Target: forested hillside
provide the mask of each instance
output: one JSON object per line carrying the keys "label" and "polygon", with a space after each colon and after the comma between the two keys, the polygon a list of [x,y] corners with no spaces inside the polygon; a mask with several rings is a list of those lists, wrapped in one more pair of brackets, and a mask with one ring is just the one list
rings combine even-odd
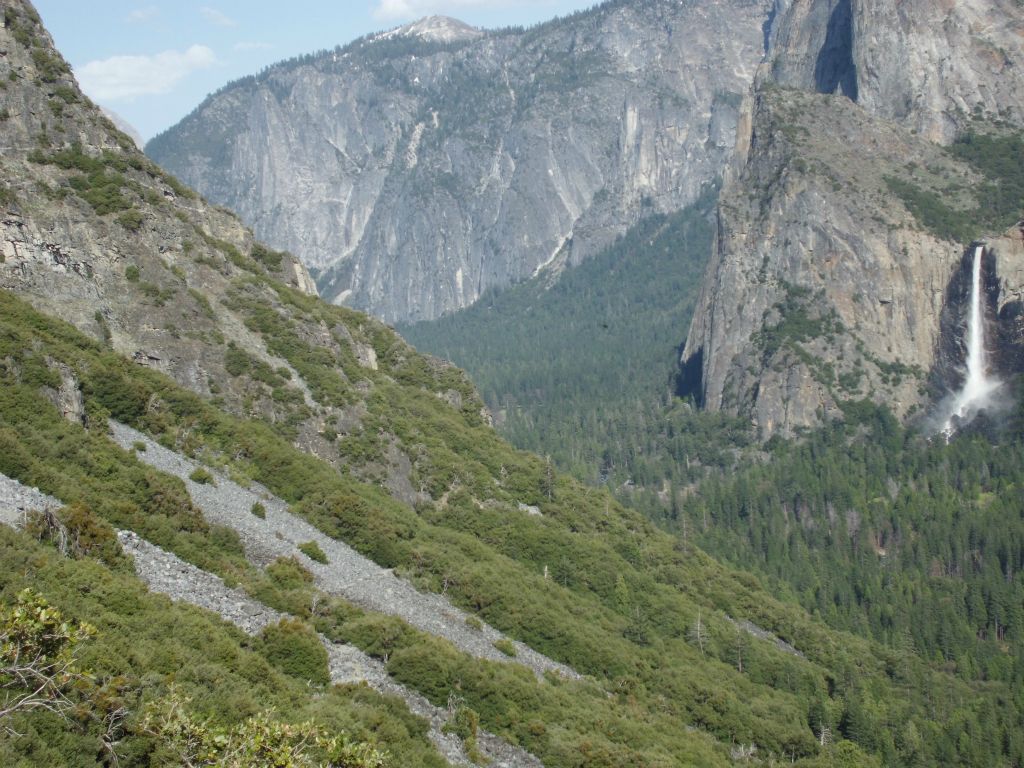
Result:
{"label": "forested hillside", "polygon": [[[4,514],[24,530],[2,533],[0,589],[4,695],[17,698],[28,692],[11,658],[35,642],[60,673],[45,690],[60,706],[4,709],[0,756],[10,765],[259,765],[269,749],[283,749],[297,765],[443,765],[427,723],[393,699],[356,685],[331,686],[330,649],[346,643],[377,658],[390,678],[443,712],[467,759],[481,760],[476,739],[485,729],[551,767],[725,765],[740,759],[859,765],[970,762],[975,740],[997,746],[1002,761],[1019,761],[1019,711],[1008,684],[960,680],[929,660],[829,628],[793,603],[774,599],[754,578],[721,564],[598,491],[557,473],[547,460],[512,448],[484,423],[478,397],[461,372],[418,354],[389,329],[363,315],[310,297],[304,273],[291,257],[257,244],[229,213],[211,207],[146,160],[82,96],[31,7],[20,2],[5,6],[3,78],[11,112],[0,125],[5,213],[0,316],[0,474],[57,498],[63,506],[37,514],[14,506]],[[278,529],[291,554],[266,562],[236,530],[208,522],[195,493],[228,480],[274,496],[322,534],[342,540],[404,580],[469,614],[462,631],[502,630],[486,659],[459,649],[443,632],[417,630],[391,612],[373,612],[314,586],[312,571],[328,558],[323,549]],[[143,590],[113,531],[123,529],[216,576],[287,618],[250,636],[202,610],[172,604]],[[110,437],[109,419],[125,423],[200,465],[184,481],[144,462],[145,440],[123,449]],[[520,664],[511,637],[571,668],[572,675],[536,674]],[[659,222],[648,239],[676,230],[683,242],[703,224],[699,216],[687,223]],[[263,521],[268,511],[253,503],[252,519]],[[864,725],[885,723],[880,741]],[[876,720],[861,717],[868,700]]]}
{"label": "forested hillside", "polygon": [[[662,479],[666,470],[693,484],[669,489],[662,529],[600,488],[559,473],[551,460],[511,447],[487,424],[480,397],[461,371],[418,353],[391,329],[358,312],[319,301],[295,258],[257,243],[229,212],[212,207],[142,156],[82,95],[30,4],[9,0],[4,6],[0,76],[9,109],[0,125],[3,254],[0,271],[0,516],[18,530],[0,527],[0,762],[16,766],[327,766],[357,768],[483,764],[484,731],[550,768],[760,765],[835,766],[1018,766],[1024,763],[1024,705],[1019,664],[1021,544],[1011,515],[1018,514],[1019,421],[994,444],[964,438],[950,446],[928,444],[869,405],[851,407],[846,424],[799,442],[749,446],[743,421],[692,414],[683,402],[664,423],[657,406],[673,393],[670,360],[706,257],[707,207],[647,222],[601,257],[604,274],[573,270],[549,290],[536,283],[495,301],[536,308],[535,338],[561,323],[570,330],[566,364],[520,380],[517,397],[550,390],[551,410],[537,415],[581,475]],[[124,540],[161,548],[284,618],[248,634],[206,610],[175,603],[144,589]],[[440,610],[444,620],[413,625],[382,590],[373,608],[347,600],[318,580],[342,541]],[[428,702],[458,749],[441,754],[434,726],[397,698],[358,684],[337,684],[332,653],[345,646],[370,656],[390,683]],[[264,499],[241,511],[286,553],[269,556],[233,526],[212,523],[204,490],[236,488]],[[778,533],[774,508],[835,518],[831,561],[818,560],[825,523],[805,524],[807,556],[795,529]],[[574,436],[573,407],[614,436],[613,448]],[[49,509],[24,508],[8,491],[28,487],[58,500]],[[589,350],[617,371],[607,383],[572,349]],[[159,449],[190,465],[179,475],[151,461]],[[486,632],[485,652],[472,653],[452,637]],[[540,355],[525,335],[513,347],[523,363]],[[743,566],[724,565],[700,548],[701,542]],[[770,549],[762,577],[744,570]],[[621,389],[644,404],[633,421]],[[540,671],[526,662],[538,652],[550,660]],[[791,567],[774,563],[787,546]],[[312,525],[320,542],[298,534]]]}
{"label": "forested hillside", "polygon": [[885,410],[863,407],[849,419],[798,443],[772,445],[770,462],[727,477],[710,477],[701,484],[700,493],[686,499],[671,525],[714,554],[768,576],[812,612],[829,623],[939,662],[963,679],[1003,681],[1019,692],[1024,684],[1024,510],[1020,489],[1024,476],[1024,411],[1019,404],[1008,426],[962,435],[949,444],[900,426]]}
{"label": "forested hillside", "polygon": [[660,488],[663,482],[690,478],[687,465],[730,463],[732,455],[722,450],[743,445],[749,440],[746,424],[728,417],[698,414],[676,397],[680,330],[688,327],[711,245],[713,209],[718,189],[710,188],[697,204],[671,216],[651,215],[596,257],[555,277],[544,275],[508,290],[489,294],[476,305],[435,321],[400,327],[402,335],[422,350],[452,361],[467,371],[494,415],[497,429],[516,446],[550,457],[556,466],[589,483],[635,484]]}
{"label": "forested hillside", "polygon": [[[510,451],[483,429],[450,425],[450,439],[467,446],[464,483],[444,501],[410,509],[389,501],[379,490],[347,479],[291,447],[262,425],[232,418],[160,376],[121,359],[57,321],[46,319],[9,295],[0,314],[6,360],[2,407],[3,472],[87,506],[92,527],[129,525],[170,550],[241,582],[250,590],[385,659],[391,674],[443,704],[454,686],[484,723],[542,756],[546,765],[572,765],[584,753],[588,765],[655,764],[725,764],[728,743],[755,744],[762,753],[821,759],[858,759],[852,745],[820,751],[821,729],[865,743],[887,764],[975,764],[972,754],[1017,759],[1018,701],[1008,683],[961,681],[904,648],[888,650],[823,628],[800,611],[772,599],[752,580],[715,564],[691,544],[662,534],[603,495],[547,474],[543,461]],[[227,460],[237,477],[254,477],[293,503],[295,512],[389,564],[427,588],[447,584],[448,595],[483,618],[592,677],[590,682],[543,681],[474,662],[386,617],[356,621],[344,605],[314,612],[287,569],[260,574],[245,563],[236,539],[198,520],[180,489],[110,444],[103,427],[108,413],[212,460]],[[67,422],[39,390],[53,380],[46,363],[60,362],[82,376],[90,430]],[[27,574],[50,567],[53,555],[4,570],[6,595],[31,582],[61,608],[127,640],[133,629],[114,630],[111,621]],[[137,650],[132,667],[98,664],[108,675],[136,670],[124,683],[133,699],[152,697],[160,677]],[[504,468],[504,488],[540,506],[542,518],[505,509],[497,497],[481,507],[477,501]],[[137,613],[135,603],[112,592],[104,599],[108,611]],[[389,731],[374,731],[374,739],[394,752],[408,748]],[[103,553],[99,549],[57,570],[110,567],[86,562]],[[32,738],[6,744],[21,759],[40,744]],[[194,695],[201,712],[211,705],[199,688]],[[786,639],[790,645],[777,644],[753,624]],[[699,727],[693,732],[671,726],[678,719]],[[231,723],[233,710],[219,710],[217,721]],[[248,689],[263,706],[275,700]],[[58,719],[44,727],[65,732]],[[90,730],[77,737],[85,750]]]}

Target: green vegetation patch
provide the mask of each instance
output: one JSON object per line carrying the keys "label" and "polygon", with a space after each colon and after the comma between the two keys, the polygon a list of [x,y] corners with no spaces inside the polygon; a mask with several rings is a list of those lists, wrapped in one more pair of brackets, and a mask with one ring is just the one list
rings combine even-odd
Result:
{"label": "green vegetation patch", "polygon": [[[0,738],[0,763],[7,765],[91,765],[116,762],[121,765],[183,765],[182,746],[187,736],[220,749],[230,742],[215,738],[217,734],[246,733],[282,749],[300,746],[288,733],[342,736],[334,748],[347,750],[353,768],[381,768],[371,757],[386,749],[393,765],[446,766],[426,737],[427,723],[411,715],[401,701],[380,696],[363,686],[339,686],[315,695],[298,679],[281,672],[238,631],[206,612],[149,592],[130,572],[113,571],[94,559],[69,560],[27,536],[0,525],[0,636],[13,616],[17,622],[28,617],[23,599],[17,615],[12,611],[29,585],[33,591],[31,615],[37,617],[0,652],[0,669],[8,652],[45,631],[47,654],[73,651],[75,675],[66,677],[67,719],[41,709],[20,711],[0,721],[19,735]],[[325,754],[306,744],[307,760],[289,763],[297,767],[319,765]],[[22,689],[2,672],[6,692],[17,695]],[[59,639],[71,636],[84,624],[85,630],[70,644]],[[263,765],[253,757],[240,765]]]}
{"label": "green vegetation patch", "polygon": [[996,134],[970,131],[959,137],[949,148],[950,155],[967,163],[982,175],[983,181],[968,190],[976,200],[976,206],[965,208],[953,202],[953,196],[961,191],[955,184],[944,188],[926,188],[912,180],[893,176],[886,177],[886,184],[905,204],[922,226],[941,238],[966,244],[983,235],[1001,232],[1019,221],[1024,213],[1024,133]]}
{"label": "green vegetation patch", "polygon": [[323,564],[327,564],[328,560],[326,555],[318,544],[314,541],[308,541],[298,545],[298,550],[314,561]]}
{"label": "green vegetation patch", "polygon": [[712,189],[692,207],[671,216],[649,215],[605,250],[559,276],[553,285],[546,274],[510,289],[486,293],[474,306],[434,321],[399,327],[400,332],[418,348],[452,361],[469,373],[495,418],[498,431],[517,447],[551,457],[555,465],[589,483],[654,485],[666,477],[686,478],[689,463],[728,461],[724,441],[689,440],[688,435],[699,431],[704,439],[720,428],[734,438],[740,431],[711,420],[705,428],[694,423],[705,418],[679,406],[667,419],[665,407],[680,403],[673,398],[680,342],[689,324],[712,247],[713,230],[711,218],[718,190]]}
{"label": "green vegetation patch", "polygon": [[799,345],[813,340],[832,337],[844,330],[843,326],[833,308],[826,309],[815,303],[824,301],[824,293],[812,297],[810,289],[786,283],[782,285],[785,296],[773,306],[773,311],[779,318],[776,323],[764,327],[755,334],[753,342],[762,352],[765,361],[772,359],[779,351],[785,348],[793,350]]}
{"label": "green vegetation patch", "polygon": [[[603,493],[549,473],[545,461],[515,451],[427,390],[375,379],[366,407],[407,445],[423,444],[423,461],[444,462],[427,473],[438,495],[412,509],[297,449],[264,424],[233,418],[159,374],[112,355],[65,324],[42,316],[8,293],[0,304],[0,471],[71,501],[86,492],[89,505],[111,523],[133,516],[128,527],[194,561],[205,559],[218,574],[233,571],[251,584],[258,578],[244,560],[236,537],[221,534],[187,515],[168,527],[166,516],[192,510],[181,484],[139,466],[132,452],[121,452],[103,435],[66,422],[38,391],[50,358],[68,364],[81,378],[91,425],[103,425],[108,414],[144,429],[171,447],[206,456],[232,455],[232,470],[259,480],[325,533],[343,540],[426,589],[440,592],[508,634],[596,679],[594,684],[552,680],[540,687],[531,672],[506,662],[498,673],[482,667],[467,702],[490,728],[511,733],[556,768],[578,765],[583,752],[604,755],[595,765],[728,764],[727,743],[756,744],[761,754],[813,759],[822,754],[817,731],[824,723],[838,739],[852,739],[893,765],[909,752],[871,734],[888,733],[882,723],[915,724],[929,760],[952,748],[955,761],[970,742],[959,738],[931,740],[935,692],[982,707],[1001,700],[1006,718],[967,717],[963,727],[1013,756],[1010,721],[1018,716],[1003,682],[981,691],[918,658],[827,629],[794,606],[772,599],[754,577],[719,565],[686,542],[665,534]],[[384,618],[343,619],[335,630],[387,657],[388,667],[442,707],[456,686],[469,691],[469,667],[455,666],[451,650]],[[722,614],[753,623],[800,648],[803,658],[741,631]],[[313,609],[304,588],[282,590],[267,579],[262,586],[304,616]],[[162,483],[171,498],[145,502],[164,517],[119,507],[122,498],[146,500],[147,486]],[[518,514],[518,502],[538,505],[544,516]],[[700,616],[703,643],[691,642],[693,622]],[[395,363],[375,345],[385,372]],[[179,532],[190,525],[204,533],[193,537]]]}
{"label": "green vegetation patch", "polygon": [[216,485],[215,478],[209,471],[202,467],[198,467],[189,475],[189,479],[199,484],[203,484]]}
{"label": "green vegetation patch", "polygon": [[317,685],[327,685],[330,681],[327,652],[315,630],[299,620],[291,619],[284,619],[277,624],[268,625],[261,634],[261,653],[277,668],[289,676]]}

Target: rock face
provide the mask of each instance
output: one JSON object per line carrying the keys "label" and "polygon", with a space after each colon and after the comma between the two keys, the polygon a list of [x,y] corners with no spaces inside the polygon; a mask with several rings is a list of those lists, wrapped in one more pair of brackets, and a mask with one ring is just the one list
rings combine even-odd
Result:
{"label": "rock face", "polygon": [[891,119],[933,141],[949,142],[975,110],[1024,123],[1024,68],[1021,47],[1024,36],[1024,13],[1014,0],[778,0],[769,63],[771,80],[779,84],[826,93],[842,92],[876,116]]}
{"label": "rock face", "polygon": [[298,254],[317,274],[321,293],[328,299],[370,311],[388,321],[417,321],[470,305],[488,288],[506,286],[543,270],[586,259],[646,214],[676,210],[696,199],[703,186],[721,174],[734,146],[738,108],[763,54],[770,0],[729,0],[714,3],[644,0],[606,3],[592,10],[527,30],[480,31],[436,17],[332,51],[287,62],[223,88],[181,123],[148,144],[147,153],[214,201],[230,206],[268,242]]}
{"label": "rock face", "polygon": [[773,89],[758,94],[753,107],[750,157],[739,175],[722,193],[715,250],[684,352],[689,391],[708,409],[750,414],[766,436],[817,423],[824,415],[837,412],[839,401],[871,395],[884,400],[900,415],[922,400],[919,392],[933,361],[946,285],[964,250],[918,230],[911,216],[894,203],[884,178],[912,161],[962,175],[969,172],[943,156],[940,148],[866,114],[847,98]]}
{"label": "rock face", "polygon": [[[715,249],[682,358],[683,389],[709,409],[749,415],[765,435],[792,433],[839,414],[841,402],[869,397],[904,417],[956,385],[962,361],[955,349],[964,293],[955,289],[969,243],[951,243],[925,231],[893,192],[893,179],[941,193],[958,182],[967,198],[980,180],[973,169],[951,158],[936,141],[947,141],[968,124],[971,114],[1022,122],[1024,91],[1016,84],[1024,71],[1020,8],[1004,2],[973,2],[941,5],[843,0],[778,2],[770,31],[771,48],[741,118],[737,149],[720,201]],[[998,288],[1001,333],[1013,333],[1021,290],[1018,236],[994,239],[991,280]],[[984,51],[1001,50],[999,61]]]}
{"label": "rock face", "polygon": [[[445,393],[456,388],[475,422],[481,405],[465,377],[439,361],[423,361],[389,329],[361,314],[339,310],[324,320],[310,273],[295,257],[263,247],[232,213],[204,201],[146,158],[80,91],[30,4],[8,2],[0,35],[0,77],[4,82],[0,145],[0,289],[9,290],[140,365],[154,368],[231,412],[287,427],[291,440],[338,467],[346,462],[336,439],[359,433],[375,383],[392,382],[396,366],[425,364],[423,384]],[[70,371],[56,367],[47,395],[69,420],[85,422],[82,394]],[[293,353],[306,343],[316,348],[317,360],[334,360],[335,395],[313,391]],[[405,499],[420,498],[408,479],[411,459],[392,446],[389,465],[373,468]]]}
{"label": "rock face", "polygon": [[284,254],[271,270],[247,258],[256,242],[234,215],[206,204],[150,162],[82,95],[45,30],[33,19],[35,11],[18,3],[23,9],[0,33],[0,77],[4,78],[5,119],[0,124],[0,166],[3,180],[0,191],[0,287],[18,292],[40,308],[70,322],[124,354],[167,373],[189,387],[207,395],[211,381],[224,380],[223,352],[208,342],[227,315],[217,301],[234,278],[251,271],[268,273],[304,292],[315,294],[315,287],[304,265]]}
{"label": "rock face", "polygon": [[994,362],[997,375],[1005,377],[1024,370],[1024,227],[1016,227],[998,238],[991,239],[988,244],[991,260],[989,266],[990,285],[988,306],[993,324],[989,326],[987,338],[995,340],[994,346],[997,352]]}

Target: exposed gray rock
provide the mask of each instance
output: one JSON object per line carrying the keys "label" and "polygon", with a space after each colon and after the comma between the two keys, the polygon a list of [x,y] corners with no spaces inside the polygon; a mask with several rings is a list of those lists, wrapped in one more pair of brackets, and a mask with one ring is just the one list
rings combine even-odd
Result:
{"label": "exposed gray rock", "polygon": [[[288,365],[268,352],[260,334],[252,332],[222,301],[237,277],[265,272],[301,291],[315,295],[315,286],[306,268],[293,256],[282,256],[279,263],[269,265],[246,258],[254,251],[254,237],[233,214],[202,201],[161,172],[80,93],[71,73],[43,75],[37,62],[61,60],[44,28],[32,27],[40,47],[26,47],[12,33],[13,25],[0,26],[0,78],[4,83],[4,118],[0,124],[0,289],[12,291],[42,311],[68,322],[120,354],[172,376],[179,384],[206,396],[216,387],[228,410],[241,411],[246,397],[240,382],[225,373],[223,343],[230,342],[277,370]],[[80,166],[99,168],[121,184],[117,195],[98,209],[70,185],[86,181]],[[51,398],[70,419],[82,417],[76,385],[61,371],[65,383]],[[4,6],[28,25],[35,15],[18,1]],[[273,408],[269,390],[257,407]],[[294,373],[292,383],[303,389],[302,377]]]}
{"label": "exposed gray rock", "polygon": [[133,532],[121,530],[117,535],[124,552],[133,556],[136,574],[153,591],[212,611],[250,635],[257,635],[268,625],[277,623],[286,616],[250,598],[241,588],[228,588],[218,576],[207,572],[150,543]]}
{"label": "exposed gray rock", "polygon": [[827,93],[842,92],[876,116],[893,120],[933,141],[949,142],[976,110],[985,115],[1006,117],[1020,124],[1024,120],[1024,12],[1014,0],[779,0],[769,65],[771,79],[780,84]]}
{"label": "exposed gray rock", "polygon": [[[200,465],[159,445],[144,434],[124,425],[111,422],[112,436],[122,447],[129,449],[136,440],[145,443],[148,449],[137,454],[139,459],[160,470],[175,475],[184,481],[194,503],[209,521],[232,528],[239,534],[249,559],[263,566],[282,556],[296,556],[314,576],[316,586],[325,592],[338,595],[366,608],[400,617],[414,627],[447,640],[457,648],[478,658],[526,665],[539,677],[549,671],[568,678],[579,678],[578,674],[565,665],[552,660],[517,641],[514,661],[496,649],[493,644],[506,636],[484,623],[479,630],[467,624],[468,615],[437,594],[419,592],[409,584],[341,542],[331,538],[289,512],[287,504],[262,488],[246,489],[222,476],[216,476],[216,484],[196,483],[189,477]],[[298,550],[298,544],[314,541],[327,556],[327,564],[314,561]],[[250,510],[257,501],[266,507],[266,518],[255,517]]]}
{"label": "exposed gray rock", "polygon": [[747,162],[721,193],[715,247],[683,354],[684,373],[689,389],[706,408],[750,415],[765,437],[813,425],[838,414],[839,401],[867,397],[887,404],[900,417],[927,401],[926,381],[938,351],[947,284],[963,258],[964,245],[944,242],[922,230],[887,188],[885,176],[903,172],[908,162],[961,177],[971,172],[947,158],[940,148],[871,115],[845,98],[771,89],[756,98],[751,119],[751,147]]}
{"label": "exposed gray rock", "polygon": [[[182,560],[129,531],[119,531],[118,536],[124,551],[133,557],[136,572],[152,591],[166,595],[176,601],[186,602],[212,611],[250,635],[257,635],[267,626],[278,622],[287,615],[274,610],[251,598],[238,588],[228,588],[220,578]],[[380,693],[395,696],[404,701],[413,713],[426,719],[430,725],[429,736],[442,755],[453,765],[470,766],[474,764],[466,757],[461,741],[455,736],[444,732],[443,728],[451,713],[430,703],[427,699],[393,680],[383,665],[353,646],[333,643],[321,635],[327,653],[331,680],[334,684],[364,682]],[[481,732],[479,740],[480,749],[493,765],[505,768],[539,768],[543,763],[521,749],[508,744],[492,734]]]}
{"label": "exposed gray rock", "polygon": [[32,487],[26,486],[15,480],[0,473],[0,523],[16,527],[23,525],[29,513],[33,511],[40,511],[48,509],[55,510],[64,506],[63,502]]}
{"label": "exposed gray rock", "polygon": [[70,367],[62,363],[50,361],[48,366],[60,376],[61,382],[57,389],[51,389],[47,388],[44,392],[65,419],[73,423],[84,425],[86,420],[84,400],[79,381]]}
{"label": "exposed gray rock", "polygon": [[143,149],[144,145],[144,141],[138,131],[127,120],[117,113],[106,107],[100,106],[101,112],[114,124],[116,128],[129,137],[138,149]]}
{"label": "exposed gray rock", "polygon": [[[947,142],[976,115],[1024,122],[1024,11],[1010,0],[970,0],[964,3],[881,0],[778,0],[768,34],[770,49],[753,94],[740,112],[737,146],[720,199],[717,239],[682,359],[684,388],[707,408],[749,415],[764,435],[787,434],[838,415],[840,401],[871,398],[904,417],[930,402],[928,384],[952,388],[963,361],[955,355],[962,293],[954,290],[968,244],[947,242],[923,230],[888,186],[892,177],[938,193],[963,188],[957,207],[974,206],[969,190],[981,181],[973,170],[952,160],[935,142]],[[1014,237],[1006,236],[993,243],[993,285],[999,283],[1000,334],[1021,338],[1019,305],[1010,298],[1020,292],[1020,270],[1013,266]]]}
{"label": "exposed gray rock", "polygon": [[315,271],[323,297],[372,312],[390,322],[429,319],[476,302],[482,293],[591,256],[643,216],[682,209],[721,173],[733,149],[739,104],[764,53],[764,24],[771,0],[728,0],[713,3],[645,0],[605,3],[592,10],[530,29],[482,33],[448,19],[428,19],[327,53],[281,64],[221,89],[181,123],[149,143],[146,152],[209,198],[235,209],[262,239],[298,254]]}
{"label": "exposed gray rock", "polygon": [[444,16],[430,16],[375,36],[371,39],[378,40],[392,39],[397,37],[416,38],[429,42],[446,43],[452,43],[478,39],[483,36],[484,32],[456,19]]}
{"label": "exposed gray rock", "polygon": [[988,239],[986,246],[990,258],[988,271],[990,288],[988,308],[991,322],[988,337],[996,342],[988,346],[997,377],[1004,377],[1024,371],[1024,225],[1019,225],[1001,236]]}

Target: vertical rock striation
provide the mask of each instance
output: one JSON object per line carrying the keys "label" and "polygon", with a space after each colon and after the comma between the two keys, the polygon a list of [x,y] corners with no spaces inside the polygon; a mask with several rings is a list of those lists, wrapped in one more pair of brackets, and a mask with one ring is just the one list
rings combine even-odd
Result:
{"label": "vertical rock striation", "polygon": [[779,0],[767,69],[770,80],[781,85],[827,93],[843,93],[874,115],[894,121],[935,142],[950,142],[969,116],[978,111],[1024,123],[1024,57],[1020,54],[1024,32],[1024,12],[1015,0],[837,0]]}
{"label": "vertical rock striation", "polygon": [[612,3],[531,29],[482,32],[450,20],[430,19],[356,42],[344,48],[287,62],[225,87],[174,128],[150,142],[147,153],[214,201],[230,206],[268,242],[298,254],[316,273],[324,298],[370,311],[390,322],[429,319],[474,303],[487,288],[507,286],[543,270],[587,259],[646,214],[675,211],[695,200],[704,186],[720,175],[734,147],[738,108],[761,59],[770,0],[729,0],[718,3],[647,1]]}
{"label": "vertical rock striation", "polygon": [[[682,357],[684,390],[708,408],[749,415],[766,436],[791,433],[839,414],[842,402],[870,397],[903,417],[927,403],[934,389],[954,385],[935,373],[943,358],[944,313],[951,276],[960,268],[965,246],[924,230],[893,191],[896,183],[906,182],[938,195],[960,188],[962,209],[975,204],[971,191],[982,181],[975,170],[953,159],[940,147],[980,116],[1024,124],[1024,14],[1016,4],[998,0],[957,3],[896,3],[891,0],[778,0],[767,35],[770,49],[741,117],[736,152],[721,196],[715,249]],[[1001,296],[1020,296],[1020,267],[1012,265],[1017,239],[1008,235],[996,247]],[[999,306],[1011,335],[1018,309],[1014,298]]]}

